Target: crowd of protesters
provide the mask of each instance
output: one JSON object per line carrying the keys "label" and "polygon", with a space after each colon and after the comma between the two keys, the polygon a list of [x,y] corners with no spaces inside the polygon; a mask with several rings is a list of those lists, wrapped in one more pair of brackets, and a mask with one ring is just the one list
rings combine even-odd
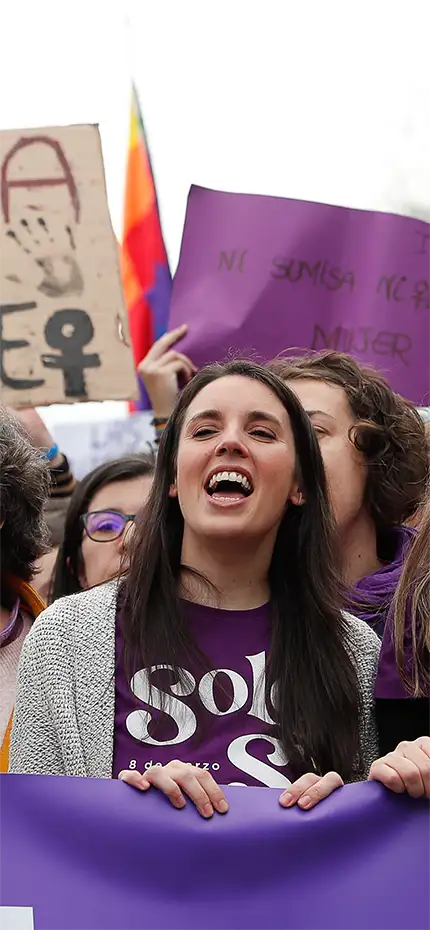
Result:
{"label": "crowd of protesters", "polygon": [[374,778],[393,791],[430,797],[429,665],[430,631],[430,459],[427,426],[414,406],[395,393],[381,374],[334,350],[279,359],[267,366],[238,360],[198,370],[176,347],[186,329],[180,328],[156,341],[139,368],[154,411],[154,451],[102,464],[79,482],[36,411],[1,411],[1,695],[0,718],[1,771],[120,778],[140,790],[160,789],[178,809],[190,799],[205,818],[229,808],[221,784],[280,788],[280,805],[309,808],[346,782]]}

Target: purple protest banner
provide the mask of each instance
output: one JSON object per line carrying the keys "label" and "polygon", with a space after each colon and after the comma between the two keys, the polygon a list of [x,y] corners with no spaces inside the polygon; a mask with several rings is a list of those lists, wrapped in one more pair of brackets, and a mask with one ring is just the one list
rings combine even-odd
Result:
{"label": "purple protest banner", "polygon": [[169,326],[189,323],[189,332],[180,347],[198,366],[233,355],[255,355],[266,361],[291,348],[316,350],[330,348],[349,353],[383,371],[395,390],[419,405],[428,404],[430,351],[429,296],[430,226],[424,222],[395,215],[266,196],[233,194],[192,187],[189,197],[179,265],[174,282]]}
{"label": "purple protest banner", "polygon": [[429,829],[428,802],[395,795],[374,782],[346,786],[309,812],[279,807],[279,791],[267,788],[226,788],[230,809],[227,815],[204,822],[190,802],[179,812],[155,789],[144,795],[117,780],[5,775],[1,777],[1,822],[2,854],[0,882],[0,907],[32,907],[35,930],[246,930],[426,930],[430,916]]}

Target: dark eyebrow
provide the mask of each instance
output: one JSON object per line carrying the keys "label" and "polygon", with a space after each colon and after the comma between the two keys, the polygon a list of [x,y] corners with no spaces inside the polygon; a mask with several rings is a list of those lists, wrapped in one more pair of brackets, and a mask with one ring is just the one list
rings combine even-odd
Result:
{"label": "dark eyebrow", "polygon": [[188,421],[187,426],[188,426],[198,420],[204,419],[221,420],[222,416],[220,411],[214,408],[201,411],[196,414]]}
{"label": "dark eyebrow", "polygon": [[[247,415],[247,422],[258,421],[269,422],[282,428],[282,424],[278,418],[266,412],[257,410],[252,410]],[[222,420],[222,414],[220,410],[214,409],[207,409],[197,413],[188,421],[187,426],[189,426],[196,421],[203,419]]]}
{"label": "dark eyebrow", "polygon": [[249,412],[247,417],[248,421],[260,421],[272,423],[278,427],[282,428],[282,423],[278,418],[273,415],[263,411],[255,410]]}
{"label": "dark eyebrow", "polygon": [[321,415],[330,419],[335,420],[335,417],[325,411],[319,410],[306,410],[307,415],[311,418],[316,415]]}

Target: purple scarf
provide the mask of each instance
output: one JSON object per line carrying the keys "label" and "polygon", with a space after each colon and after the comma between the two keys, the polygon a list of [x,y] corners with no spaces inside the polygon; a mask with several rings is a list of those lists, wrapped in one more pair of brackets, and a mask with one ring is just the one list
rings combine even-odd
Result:
{"label": "purple scarf", "polygon": [[351,591],[349,608],[354,615],[367,622],[382,640],[385,624],[396,588],[398,584],[406,555],[415,533],[412,528],[404,526],[398,526],[391,531],[390,540],[394,554],[393,560],[372,574],[360,580]]}

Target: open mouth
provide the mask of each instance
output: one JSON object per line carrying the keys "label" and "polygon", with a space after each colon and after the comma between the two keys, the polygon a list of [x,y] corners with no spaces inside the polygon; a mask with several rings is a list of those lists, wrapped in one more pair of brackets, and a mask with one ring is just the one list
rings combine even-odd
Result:
{"label": "open mouth", "polygon": [[253,487],[250,479],[242,472],[230,470],[231,471],[220,471],[209,476],[205,486],[206,493],[214,500],[225,501],[237,501],[242,500],[250,496],[253,492]]}

